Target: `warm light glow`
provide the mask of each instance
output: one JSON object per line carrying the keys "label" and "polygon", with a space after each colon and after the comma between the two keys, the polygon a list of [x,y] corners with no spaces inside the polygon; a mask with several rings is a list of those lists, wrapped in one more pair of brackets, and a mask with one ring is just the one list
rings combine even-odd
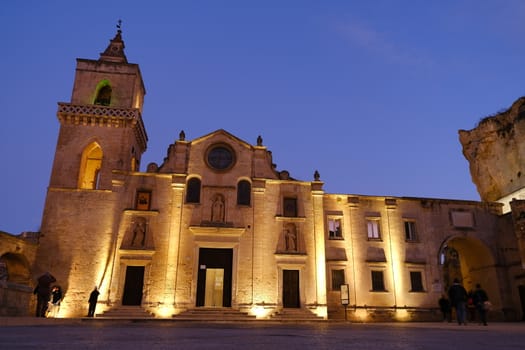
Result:
{"label": "warm light glow", "polygon": [[395,314],[395,318],[400,321],[406,321],[410,319],[410,315],[406,309],[397,309]]}
{"label": "warm light glow", "polygon": [[175,311],[173,307],[165,306],[159,306],[156,310],[155,314],[156,314],[157,317],[164,318],[168,318],[173,317],[171,316],[175,314]]}
{"label": "warm light glow", "polygon": [[250,314],[254,315],[258,319],[270,318],[270,311],[271,309],[264,308],[263,306],[255,306],[250,310]]}
{"label": "warm light glow", "polygon": [[81,167],[80,167],[78,184],[79,188],[86,189],[98,189],[98,177],[102,162],[103,154],[101,147],[95,141],[93,143],[87,146],[84,151],[82,155]]}
{"label": "warm light glow", "polygon": [[320,317],[327,319],[328,317],[327,307],[325,306],[318,306],[313,312]]}
{"label": "warm light glow", "polygon": [[366,309],[356,309],[354,313],[354,314],[356,318],[357,319],[361,321],[366,321],[369,317],[368,313]]}

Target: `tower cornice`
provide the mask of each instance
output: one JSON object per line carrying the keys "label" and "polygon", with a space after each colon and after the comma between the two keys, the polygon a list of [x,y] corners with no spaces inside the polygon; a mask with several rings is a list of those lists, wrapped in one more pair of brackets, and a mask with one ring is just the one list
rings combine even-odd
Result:
{"label": "tower cornice", "polygon": [[98,105],[82,105],[59,102],[58,105],[57,117],[62,125],[68,124],[114,128],[124,128],[129,127],[134,129],[137,138],[142,151],[146,150],[148,138],[146,132],[141,115],[140,110],[136,108],[117,108]]}

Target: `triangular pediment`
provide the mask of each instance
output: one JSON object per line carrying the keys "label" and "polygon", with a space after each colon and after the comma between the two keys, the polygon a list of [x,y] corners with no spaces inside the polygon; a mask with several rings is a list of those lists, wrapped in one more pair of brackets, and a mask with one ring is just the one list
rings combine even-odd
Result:
{"label": "triangular pediment", "polygon": [[214,138],[223,139],[225,138],[236,144],[247,148],[251,148],[252,146],[251,144],[243,140],[223,129],[219,129],[202,136],[197,138],[192,141],[192,145],[197,145],[201,143],[206,142]]}

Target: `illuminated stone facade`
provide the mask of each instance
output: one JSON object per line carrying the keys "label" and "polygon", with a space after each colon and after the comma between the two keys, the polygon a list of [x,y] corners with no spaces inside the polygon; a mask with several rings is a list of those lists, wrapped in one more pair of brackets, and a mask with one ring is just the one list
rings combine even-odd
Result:
{"label": "illuminated stone facade", "polygon": [[37,249],[37,243],[38,233],[25,232],[15,236],[0,231],[0,316],[25,316],[34,312],[34,306],[31,268],[34,263]]}
{"label": "illuminated stone facade", "polygon": [[[88,295],[95,285],[100,289],[98,313],[128,305],[140,307],[158,317],[170,317],[201,306],[238,309],[265,319],[284,309],[300,309],[324,318],[346,318],[353,320],[438,320],[437,301],[454,277],[460,278],[469,290],[478,282],[485,286],[494,306],[490,317],[502,319],[518,319],[523,313],[514,277],[522,272],[513,223],[501,218],[501,204],[452,200],[336,194],[325,194],[321,177],[316,171],[309,181],[296,180],[286,171],[278,171],[260,136],[253,145],[221,129],[187,141],[183,131],[169,148],[162,164],[149,164],[140,172],[140,161],[147,144],[147,136],[141,114],[145,91],[138,65],[127,63],[120,31],[98,60],[78,59],[71,103],[59,103],[58,116],[60,130],[42,223],[38,252],[33,274],[51,271],[65,292],[60,317],[86,316]],[[342,306],[341,285],[348,286],[347,307]]]}

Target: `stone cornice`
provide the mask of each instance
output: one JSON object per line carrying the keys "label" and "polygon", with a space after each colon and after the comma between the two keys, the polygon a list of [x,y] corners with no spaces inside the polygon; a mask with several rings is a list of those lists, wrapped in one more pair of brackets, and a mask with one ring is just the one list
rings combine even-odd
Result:
{"label": "stone cornice", "polygon": [[148,139],[139,109],[133,108],[116,108],[97,105],[76,105],[62,102],[58,104],[57,118],[62,125],[66,124],[105,127],[112,128],[123,128],[130,127],[134,129],[138,141],[143,151],[146,150]]}

